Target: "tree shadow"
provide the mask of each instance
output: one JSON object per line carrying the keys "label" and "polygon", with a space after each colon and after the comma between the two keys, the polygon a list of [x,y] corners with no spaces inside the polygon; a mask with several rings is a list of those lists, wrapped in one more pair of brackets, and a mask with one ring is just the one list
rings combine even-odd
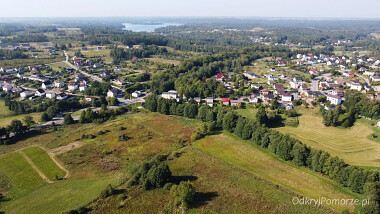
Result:
{"label": "tree shadow", "polygon": [[196,202],[193,204],[194,208],[198,208],[205,205],[211,201],[215,198],[218,197],[218,193],[216,192],[196,192],[195,197]]}
{"label": "tree shadow", "polygon": [[195,176],[173,176],[172,175],[171,182],[176,184],[179,185],[181,181],[196,181],[198,178]]}

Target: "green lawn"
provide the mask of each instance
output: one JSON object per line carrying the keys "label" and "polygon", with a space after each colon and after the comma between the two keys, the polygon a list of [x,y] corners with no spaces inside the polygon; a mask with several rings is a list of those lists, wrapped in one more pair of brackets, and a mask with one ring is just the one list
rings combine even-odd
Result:
{"label": "green lawn", "polygon": [[9,106],[5,106],[5,101],[1,99],[0,100],[0,117],[4,117],[13,115],[15,113],[11,111],[10,111],[8,107]]}
{"label": "green lawn", "polygon": [[[200,149],[220,159],[240,168],[252,173],[257,176],[282,186],[304,196],[317,199],[320,197],[332,198],[337,199],[359,197],[339,186],[333,181],[309,170],[305,168],[301,168],[295,167],[289,163],[282,161],[270,154],[266,150],[249,145],[247,141],[243,141],[232,135],[228,134],[220,134],[209,136],[195,143],[195,147]],[[353,207],[337,206],[331,207],[340,211],[347,208],[353,210]]]}
{"label": "green lawn", "polygon": [[[5,127],[9,125],[10,125],[11,121],[14,120],[18,120],[23,121],[23,118],[27,115],[25,114],[23,115],[18,115],[12,116],[0,117],[0,127]],[[28,114],[33,117],[34,121],[36,122],[40,121],[40,120],[42,113],[30,113],[32,114]]]}
{"label": "green lawn", "polygon": [[0,60],[0,67],[20,67],[33,65],[37,65],[53,63],[56,62],[63,61],[66,59],[62,56],[58,56],[60,57],[48,58],[38,58],[22,59],[4,60]]}
{"label": "green lawn", "polygon": [[247,109],[241,109],[237,110],[238,115],[245,117],[252,120],[256,120],[256,114],[258,110],[257,108],[249,107],[245,108]]}
{"label": "green lawn", "polygon": [[283,133],[289,134],[293,137],[297,138],[307,145],[330,153],[331,155],[340,157],[350,164],[360,166],[372,166],[379,167],[380,165],[379,158],[380,160],[380,144],[367,137],[374,133],[374,130],[366,124],[362,122],[356,122],[354,126],[348,129],[332,127],[325,127],[322,123],[322,119],[318,114],[316,109],[312,110],[313,109],[298,108],[297,110],[302,116],[299,117],[299,124],[297,128],[288,126],[277,128],[277,130]]}
{"label": "green lawn", "polygon": [[54,162],[45,151],[41,148],[36,146],[37,147],[30,147],[23,150],[22,150],[32,161],[43,174],[49,179],[53,181],[54,181],[56,177],[57,175],[59,179],[60,178],[64,177],[66,173],[55,164]]}
{"label": "green lawn", "polygon": [[65,68],[69,68],[71,67],[66,64],[67,63],[62,62],[61,63],[57,63],[49,65],[54,71],[60,71],[64,69]]}
{"label": "green lawn", "polygon": [[23,156],[17,152],[15,153],[11,153],[6,155],[0,156],[0,171],[9,178],[11,183],[11,187],[8,193],[13,196],[22,194],[36,189],[44,185],[46,183],[29,164]]}
{"label": "green lawn", "polygon": [[56,213],[61,213],[72,209],[76,209],[81,206],[88,203],[98,196],[103,189],[109,184],[116,184],[118,177],[114,176],[112,177],[106,177],[86,179],[70,179],[57,182],[52,184],[48,184],[36,190],[24,195],[16,200],[12,200],[3,204],[0,210],[10,214],[29,213],[49,214]]}

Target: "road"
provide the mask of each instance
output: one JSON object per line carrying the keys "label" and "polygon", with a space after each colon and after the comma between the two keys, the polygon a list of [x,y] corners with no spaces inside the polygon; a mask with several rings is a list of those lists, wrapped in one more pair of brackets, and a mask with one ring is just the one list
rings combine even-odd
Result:
{"label": "road", "polygon": [[90,78],[99,82],[103,82],[105,81],[101,78],[95,75],[92,75],[86,72],[82,71],[77,67],[69,62],[69,57],[65,50],[64,52],[66,59],[64,62],[70,67],[81,73],[85,76],[90,77]]}

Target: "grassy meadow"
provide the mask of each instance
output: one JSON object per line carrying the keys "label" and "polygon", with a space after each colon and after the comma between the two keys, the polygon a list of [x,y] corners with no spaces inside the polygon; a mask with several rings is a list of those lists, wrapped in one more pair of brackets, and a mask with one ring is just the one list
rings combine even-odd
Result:
{"label": "grassy meadow", "polygon": [[331,155],[340,157],[350,164],[360,166],[367,166],[380,167],[380,144],[375,141],[367,138],[375,132],[369,125],[360,120],[356,122],[354,126],[350,128],[325,127],[322,123],[322,118],[318,114],[317,110],[300,108],[296,110],[303,116],[299,116],[299,124],[297,128],[286,126],[277,128],[278,131],[291,135],[293,137],[297,138],[307,145],[330,153]]}
{"label": "grassy meadow", "polygon": [[56,175],[59,179],[60,178],[64,177],[66,173],[54,163],[54,162],[50,157],[42,148],[36,146],[34,147],[29,147],[23,150],[22,150],[31,160],[46,177],[50,180],[56,180]]}
{"label": "grassy meadow", "polygon": [[[250,145],[245,141],[241,140],[234,136],[229,134],[220,134],[209,136],[195,143],[195,147],[204,151],[217,158],[249,172],[256,176],[272,182],[303,196],[317,199],[320,197],[343,199],[341,198],[347,198],[358,197],[347,190],[338,186],[337,184],[329,179],[324,177],[305,168],[296,167],[277,158],[265,150]],[[347,209],[353,210],[353,207],[347,206],[331,206],[335,209],[340,211]]]}

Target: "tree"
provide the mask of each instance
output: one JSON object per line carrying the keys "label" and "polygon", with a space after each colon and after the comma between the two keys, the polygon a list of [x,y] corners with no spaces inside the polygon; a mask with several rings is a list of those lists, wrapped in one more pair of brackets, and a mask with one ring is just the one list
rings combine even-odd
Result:
{"label": "tree", "polygon": [[47,113],[45,111],[43,114],[42,112],[41,119],[39,119],[43,122],[46,122],[50,120],[51,119]]}
{"label": "tree", "polygon": [[268,120],[268,119],[265,108],[263,106],[259,106],[261,107],[259,108],[257,113],[256,114],[256,119],[259,124],[267,124]]}
{"label": "tree", "polygon": [[19,120],[12,120],[10,125],[7,128],[10,133],[14,133],[16,136],[23,133],[26,129],[25,125],[24,127],[21,121]]}
{"label": "tree", "polygon": [[69,113],[67,113],[64,118],[64,124],[67,125],[75,123],[74,122],[74,121],[71,114]]}
{"label": "tree", "polygon": [[181,181],[179,185],[173,185],[172,189],[171,187],[171,192],[175,197],[175,203],[178,207],[180,205],[182,209],[186,210],[190,208],[192,203],[194,202],[196,193],[195,188],[189,181]]}
{"label": "tree", "polygon": [[145,98],[145,102],[144,104],[145,108],[146,108],[151,111],[154,112],[158,111],[157,110],[157,98],[156,94],[151,94],[153,95],[150,95]]}
{"label": "tree", "polygon": [[203,105],[199,108],[198,113],[197,119],[202,120],[200,121],[206,122],[207,116],[209,109],[209,107],[205,105]]}
{"label": "tree", "polygon": [[34,123],[35,125],[35,122],[32,116],[28,115],[26,115],[23,119],[23,121],[25,124],[27,128],[30,128]]}
{"label": "tree", "polygon": [[146,179],[143,185],[144,190],[149,190],[163,187],[171,178],[171,172],[167,164],[165,163],[161,163],[161,164],[156,167],[157,166],[154,166],[148,171]]}
{"label": "tree", "polygon": [[223,121],[223,126],[222,124],[223,129],[231,133],[235,130],[234,129],[236,122],[236,115],[231,111],[227,112],[224,116]]}
{"label": "tree", "polygon": [[304,166],[306,163],[307,154],[306,151],[306,147],[304,145],[297,142],[293,146],[292,152],[293,160],[292,160],[294,164],[296,164],[298,166]]}
{"label": "tree", "polygon": [[223,97],[226,93],[226,89],[224,84],[222,82],[220,85],[219,83],[215,92],[216,96],[221,97]]}
{"label": "tree", "polygon": [[84,109],[81,113],[80,120],[79,118],[79,123],[82,124],[86,123],[86,112]]}

